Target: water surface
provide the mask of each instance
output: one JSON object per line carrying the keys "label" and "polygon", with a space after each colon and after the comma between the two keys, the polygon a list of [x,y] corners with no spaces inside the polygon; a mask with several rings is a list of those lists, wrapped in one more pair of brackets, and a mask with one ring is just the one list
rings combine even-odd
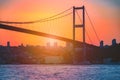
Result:
{"label": "water surface", "polygon": [[120,65],[0,65],[0,80],[120,80]]}

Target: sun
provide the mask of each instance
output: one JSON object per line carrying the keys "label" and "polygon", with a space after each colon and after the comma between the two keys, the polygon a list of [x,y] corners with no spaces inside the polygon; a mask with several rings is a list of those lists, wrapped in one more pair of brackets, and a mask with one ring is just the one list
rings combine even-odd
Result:
{"label": "sun", "polygon": [[57,45],[57,41],[54,39],[47,39],[47,46],[53,46]]}

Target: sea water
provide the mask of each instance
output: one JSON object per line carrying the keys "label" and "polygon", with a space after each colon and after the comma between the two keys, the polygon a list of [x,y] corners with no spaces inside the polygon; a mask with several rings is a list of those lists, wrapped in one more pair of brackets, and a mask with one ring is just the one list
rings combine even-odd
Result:
{"label": "sea water", "polygon": [[0,65],[0,80],[120,80],[120,65]]}

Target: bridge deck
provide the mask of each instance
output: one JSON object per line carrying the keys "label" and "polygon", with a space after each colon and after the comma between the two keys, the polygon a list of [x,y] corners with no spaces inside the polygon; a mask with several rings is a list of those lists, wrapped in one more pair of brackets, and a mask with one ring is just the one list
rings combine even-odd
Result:
{"label": "bridge deck", "polygon": [[[41,32],[30,30],[22,28],[20,28],[8,25],[2,24],[0,24],[0,28],[4,29],[9,30],[20,32],[34,35],[41,36],[45,37],[59,40],[67,42],[69,42],[73,43],[73,41],[74,40],[70,39],[63,37],[58,36],[51,34],[49,34]],[[75,41],[76,44],[81,44],[82,47],[83,43],[79,41]],[[89,45],[88,43],[87,45]]]}

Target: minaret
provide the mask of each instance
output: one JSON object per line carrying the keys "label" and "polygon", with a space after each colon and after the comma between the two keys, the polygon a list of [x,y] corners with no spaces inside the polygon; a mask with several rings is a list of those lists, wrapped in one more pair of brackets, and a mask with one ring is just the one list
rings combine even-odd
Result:
{"label": "minaret", "polygon": [[8,40],[7,45],[7,47],[10,48],[10,42]]}
{"label": "minaret", "polygon": [[104,46],[104,41],[100,41],[100,48],[103,48]]}

